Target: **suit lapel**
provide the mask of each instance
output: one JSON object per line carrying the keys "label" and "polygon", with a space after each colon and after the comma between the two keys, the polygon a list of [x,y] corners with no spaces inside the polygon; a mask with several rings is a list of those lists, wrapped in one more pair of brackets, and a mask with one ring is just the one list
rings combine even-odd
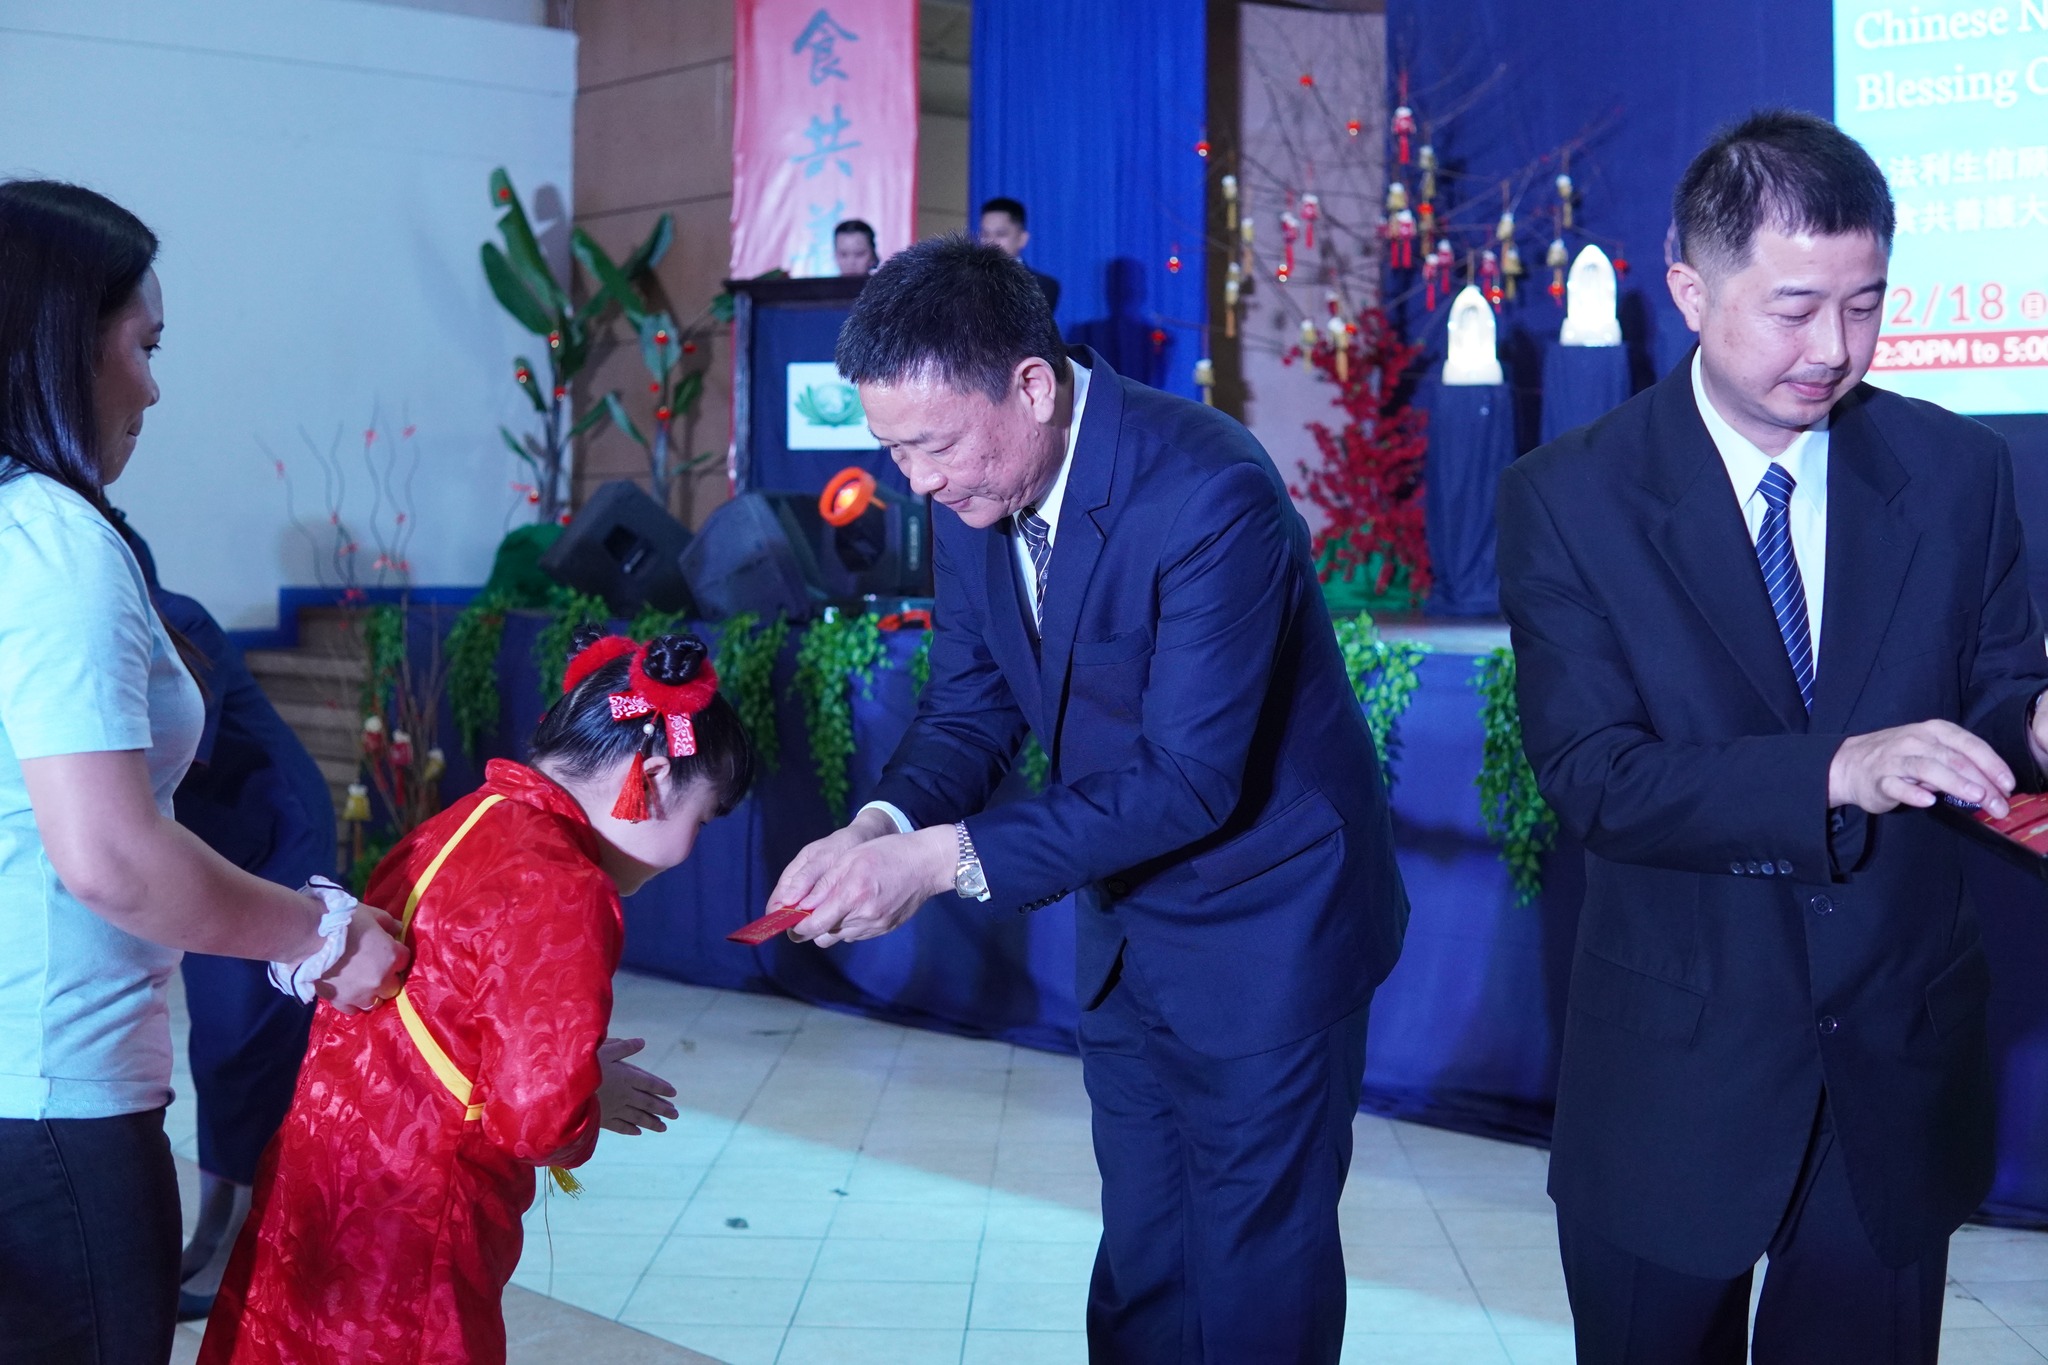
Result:
{"label": "suit lapel", "polygon": [[1723,464],[1693,400],[1689,360],[1659,385],[1653,419],[1656,435],[1644,464],[1642,484],[1671,504],[1669,514],[1652,538],[1693,602],[1765,704],[1792,732],[1806,731],[1809,722],[1769,598],[1755,549]]}
{"label": "suit lapel", "polygon": [[1121,381],[1107,363],[1086,347],[1071,347],[1075,359],[1090,364],[1090,389],[1059,518],[1041,620],[1041,683],[1043,702],[1051,732],[1047,750],[1057,762],[1057,735],[1082,603],[1104,546],[1123,409]]}
{"label": "suit lapel", "polygon": [[1828,456],[1827,571],[1813,726],[1820,733],[1846,730],[1896,606],[1899,591],[1917,546],[1919,531],[1907,522],[1895,500],[1909,479],[1867,414],[1864,389],[1860,388],[1836,407],[1831,425]]}
{"label": "suit lapel", "polygon": [[1025,619],[1030,607],[1019,580],[1012,538],[1003,525],[981,534],[986,544],[985,567],[988,588],[984,595],[987,643],[1035,731],[1043,733],[1046,718],[1039,673],[1039,656]]}

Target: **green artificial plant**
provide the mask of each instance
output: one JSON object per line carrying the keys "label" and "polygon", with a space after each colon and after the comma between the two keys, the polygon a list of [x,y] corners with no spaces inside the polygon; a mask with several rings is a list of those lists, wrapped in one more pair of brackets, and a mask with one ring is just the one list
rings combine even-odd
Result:
{"label": "green artificial plant", "polygon": [[1370,613],[1362,610],[1355,616],[1337,619],[1333,624],[1349,680],[1366,716],[1385,783],[1391,788],[1399,747],[1398,725],[1419,686],[1419,663],[1431,650],[1419,642],[1396,642],[1383,639]]}
{"label": "green artificial plant", "polygon": [[851,617],[828,607],[822,619],[810,626],[797,649],[795,684],[803,703],[808,733],[821,793],[835,822],[847,821],[850,786],[848,763],[855,751],[851,689],[857,681],[865,694],[872,683],[874,668],[888,657],[874,616],[864,614]]}
{"label": "green artificial plant", "polygon": [[1530,904],[1541,891],[1541,857],[1555,844],[1556,817],[1543,798],[1525,752],[1516,694],[1516,662],[1511,649],[1502,646],[1476,660],[1472,684],[1481,697],[1480,715],[1484,734],[1481,769],[1475,781],[1479,790],[1482,825],[1501,851],[1500,856],[1509,869],[1519,904]]}
{"label": "green artificial plant", "polygon": [[[497,225],[504,244],[485,242],[481,248],[482,267],[495,298],[519,324],[546,342],[547,387],[526,355],[515,358],[514,378],[540,418],[536,429],[520,436],[501,426],[502,439],[533,475],[530,497],[540,522],[556,522],[566,509],[568,460],[573,440],[609,415],[609,404],[592,403],[581,419],[572,420],[569,385],[590,359],[592,338],[616,302],[610,290],[601,289],[579,307],[545,259],[528,217],[504,168],[494,169],[489,181],[493,205],[502,211]],[[647,269],[666,251],[673,229],[665,214],[648,238],[620,269],[629,278]],[[579,227],[571,237],[579,257],[596,246]]]}

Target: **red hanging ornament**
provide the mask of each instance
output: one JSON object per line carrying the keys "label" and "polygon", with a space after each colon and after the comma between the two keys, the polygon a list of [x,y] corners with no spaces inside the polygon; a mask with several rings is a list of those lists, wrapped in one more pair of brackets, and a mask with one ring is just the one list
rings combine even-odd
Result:
{"label": "red hanging ornament", "polygon": [[1347,134],[1354,139],[1360,135],[1362,125],[1360,120],[1354,118],[1348,121],[1346,125]]}
{"label": "red hanging ornament", "polygon": [[1180,256],[1176,253],[1170,254],[1167,260],[1167,268],[1170,274],[1179,274],[1182,264]]}
{"label": "red hanging ornament", "polygon": [[696,353],[697,348],[696,344],[692,341],[685,341],[682,347],[683,353],[687,355]]}
{"label": "red hanging ornament", "polygon": [[664,406],[656,409],[655,415],[658,422],[666,422],[670,420],[672,413],[670,408]]}
{"label": "red hanging ornament", "polygon": [[1205,138],[1197,141],[1194,145],[1194,149],[1197,155],[1203,159],[1207,159],[1210,153],[1210,144]]}
{"label": "red hanging ornament", "polygon": [[1280,219],[1284,252],[1283,263],[1278,273],[1278,278],[1284,283],[1293,273],[1295,261],[1295,244],[1300,234],[1300,222],[1292,212],[1284,212]]}
{"label": "red hanging ornament", "polygon": [[1300,85],[1305,88],[1314,86],[1314,79],[1311,73],[1303,73],[1299,79]]}
{"label": "red hanging ornament", "polygon": [[1488,250],[1482,254],[1479,276],[1482,292],[1497,312],[1504,298],[1498,257],[1494,251]]}
{"label": "red hanging ornament", "polygon": [[1303,194],[1301,202],[1302,218],[1304,225],[1304,246],[1311,251],[1315,249],[1315,225],[1319,215],[1319,197],[1313,192]]}
{"label": "red hanging ornament", "polygon": [[1406,167],[1411,161],[1411,139],[1417,131],[1417,121],[1411,108],[1404,103],[1395,109],[1390,126],[1397,143],[1397,164]]}

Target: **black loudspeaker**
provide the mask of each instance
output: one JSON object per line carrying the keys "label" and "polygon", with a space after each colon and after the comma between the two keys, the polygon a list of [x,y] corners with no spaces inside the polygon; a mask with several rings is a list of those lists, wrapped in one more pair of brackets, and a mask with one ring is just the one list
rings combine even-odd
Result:
{"label": "black loudspeaker", "polygon": [[540,567],[553,579],[580,592],[603,598],[617,618],[630,618],[646,605],[664,612],[696,613],[680,562],[693,541],[689,531],[634,482],[620,480],[603,484],[575,515],[561,537],[540,559]]}
{"label": "black loudspeaker", "polygon": [[929,511],[925,500],[894,494],[872,503],[855,521],[838,528],[824,521],[816,494],[771,493],[765,495],[786,505],[791,519],[801,527],[821,572],[820,585],[833,600],[854,600],[868,595],[926,597],[932,594]]}
{"label": "black loudspeaker", "polygon": [[[829,597],[806,530],[792,511],[790,500],[798,495],[746,493],[716,508],[680,558],[680,570],[701,613],[709,620],[721,620],[743,613],[754,613],[765,621],[781,614],[793,620],[807,620]],[[816,496],[809,496],[814,515]]]}

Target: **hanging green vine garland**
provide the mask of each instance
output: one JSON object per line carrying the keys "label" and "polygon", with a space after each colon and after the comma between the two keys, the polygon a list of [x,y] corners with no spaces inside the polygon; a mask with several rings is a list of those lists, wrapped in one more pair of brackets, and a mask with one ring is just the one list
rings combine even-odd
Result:
{"label": "hanging green vine garland", "polygon": [[843,616],[828,608],[826,616],[809,627],[797,649],[795,685],[803,702],[812,755],[827,808],[838,823],[845,823],[850,787],[848,763],[855,750],[851,690],[856,678],[867,694],[875,667],[887,658],[877,624],[872,615]]}
{"label": "hanging green vine garland", "polygon": [[497,727],[502,717],[497,665],[508,609],[508,600],[498,593],[485,593],[472,600],[452,622],[445,648],[447,688],[454,720],[464,753],[474,762],[482,739]]}
{"label": "hanging green vine garland", "polygon": [[611,619],[610,608],[601,598],[581,594],[569,588],[559,586],[551,591],[548,601],[549,621],[536,635],[533,651],[543,705],[550,705],[559,696],[575,631],[584,624],[606,629]]}
{"label": "hanging green vine garland", "polygon": [[934,632],[926,628],[911,658],[910,669],[915,697],[921,697],[930,680],[931,666],[931,652]]}
{"label": "hanging green vine garland", "polygon": [[780,615],[766,627],[761,627],[755,614],[741,614],[726,620],[720,631],[714,665],[720,679],[720,689],[732,701],[755,749],[764,771],[772,772],[779,766],[779,742],[772,674],[787,638],[790,623]]}
{"label": "hanging green vine garland", "polygon": [[1035,733],[1027,733],[1014,766],[1020,771],[1033,792],[1043,791],[1049,780],[1049,757]]}
{"label": "hanging green vine garland", "polygon": [[1362,610],[1357,616],[1334,621],[1337,639],[1354,693],[1364,709],[1379,759],[1383,779],[1390,788],[1394,779],[1394,764],[1399,752],[1398,725],[1419,686],[1418,664],[1431,650],[1417,642],[1389,642],[1382,638],[1370,613]]}
{"label": "hanging green vine garland", "polygon": [[681,612],[664,612],[650,605],[642,607],[627,626],[627,634],[636,641],[645,642],[662,635],[683,633],[689,630],[692,624],[686,614]]}
{"label": "hanging green vine garland", "polygon": [[1489,836],[1500,846],[1502,861],[1509,867],[1519,904],[1529,905],[1541,891],[1541,856],[1555,844],[1556,816],[1543,800],[1525,753],[1515,689],[1516,664],[1511,650],[1503,646],[1476,660],[1472,684],[1480,695],[1484,738],[1481,769],[1475,781],[1480,793],[1482,822]]}
{"label": "hanging green vine garland", "polygon": [[386,701],[396,687],[404,665],[406,645],[406,625],[403,607],[393,604],[370,607],[362,618],[361,629],[366,661],[365,680],[360,702],[362,716],[381,715]]}

